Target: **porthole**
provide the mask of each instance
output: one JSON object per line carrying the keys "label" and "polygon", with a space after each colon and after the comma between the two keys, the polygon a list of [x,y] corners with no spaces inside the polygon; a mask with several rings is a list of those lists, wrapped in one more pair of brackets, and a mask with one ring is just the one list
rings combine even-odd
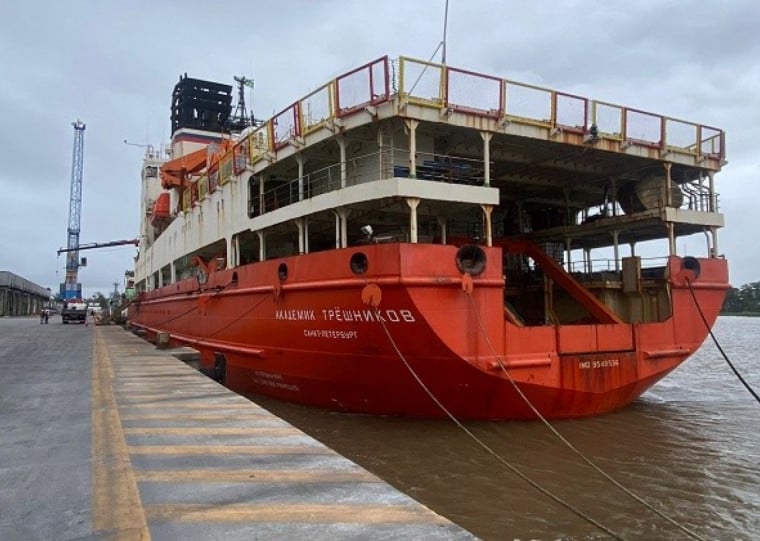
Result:
{"label": "porthole", "polygon": [[485,270],[486,264],[486,255],[482,248],[476,245],[469,244],[460,247],[457,252],[455,261],[459,271],[463,273],[467,273],[473,276],[477,276]]}
{"label": "porthole", "polygon": [[350,261],[350,268],[354,274],[363,275],[367,271],[368,265],[368,260],[366,255],[362,252],[357,252],[352,255]]}
{"label": "porthole", "polygon": [[281,263],[278,267],[278,277],[280,281],[285,281],[288,277],[288,269],[287,264],[283,263]]}

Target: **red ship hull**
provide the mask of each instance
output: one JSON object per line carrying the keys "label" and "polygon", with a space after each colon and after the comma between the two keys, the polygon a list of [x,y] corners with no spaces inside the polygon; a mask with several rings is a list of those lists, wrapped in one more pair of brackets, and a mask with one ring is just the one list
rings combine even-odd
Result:
{"label": "red ship hull", "polygon": [[[671,315],[657,322],[520,326],[505,310],[505,285],[500,264],[488,265],[483,273],[473,278],[456,270],[456,246],[429,244],[379,244],[271,260],[211,273],[204,285],[192,278],[142,294],[130,307],[129,322],[153,341],[166,332],[172,345],[187,345],[200,351],[202,370],[217,376],[227,387],[244,394],[260,394],[294,402],[352,412],[423,417],[445,417],[444,408],[459,419],[505,420],[537,418],[534,409],[547,418],[577,417],[605,413],[625,406],[680,364],[701,345],[720,310],[728,283],[727,263],[721,259],[699,259],[699,272],[685,268],[681,257],[669,257],[666,275],[670,293]],[[350,257],[359,251],[367,256],[367,271],[360,276],[351,271]],[[501,262],[501,248],[484,248],[488,261]]]}

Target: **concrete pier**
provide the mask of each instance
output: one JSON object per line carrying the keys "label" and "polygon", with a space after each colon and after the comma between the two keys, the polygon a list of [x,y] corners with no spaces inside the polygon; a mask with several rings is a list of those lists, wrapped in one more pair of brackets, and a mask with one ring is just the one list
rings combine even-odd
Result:
{"label": "concrete pier", "polygon": [[2,318],[0,327],[0,540],[156,539],[180,540],[225,539],[388,539],[473,539],[472,535],[250,401],[235,394],[168,354],[117,326],[64,326],[57,315],[45,326],[36,318]]}

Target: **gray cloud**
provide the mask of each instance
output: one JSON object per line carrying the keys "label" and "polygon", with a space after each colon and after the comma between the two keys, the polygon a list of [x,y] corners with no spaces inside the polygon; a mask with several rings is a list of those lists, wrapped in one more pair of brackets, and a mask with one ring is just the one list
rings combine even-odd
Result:
{"label": "gray cloud", "polygon": [[[47,5],[11,0],[0,5],[0,148],[3,156],[0,187],[8,199],[0,266],[57,291],[65,261],[54,252],[66,243],[73,121],[80,117],[86,124],[81,243],[133,238],[138,234],[140,150],[122,142],[161,144],[168,138],[170,94],[180,74],[232,83],[233,75],[253,76],[256,86],[253,102],[257,116],[268,117],[336,75],[384,54],[429,58],[441,41],[444,0],[396,1],[285,0],[277,3],[233,0],[222,3],[194,0],[179,3],[136,1],[116,3],[75,0]],[[720,238],[722,251],[730,258],[734,284],[760,280],[760,254],[747,247],[744,235],[760,229],[759,195],[753,185],[760,171],[754,144],[760,112],[755,104],[760,82],[760,41],[755,37],[760,17],[754,2],[738,0],[722,2],[648,0],[625,4],[538,0],[529,3],[477,0],[450,0],[447,52],[449,64],[724,128],[727,133],[729,164],[716,178],[727,225]],[[133,247],[86,251],[90,264],[79,273],[86,292],[110,291],[132,264]]]}

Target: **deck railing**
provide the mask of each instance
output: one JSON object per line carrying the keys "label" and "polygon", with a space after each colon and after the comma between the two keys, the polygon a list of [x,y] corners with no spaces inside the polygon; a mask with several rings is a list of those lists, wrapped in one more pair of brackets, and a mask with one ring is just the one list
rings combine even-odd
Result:
{"label": "deck railing", "polygon": [[[557,130],[589,134],[625,145],[658,148],[665,155],[672,152],[693,156],[697,159],[725,160],[725,133],[720,129],[520,82],[406,57],[393,61],[384,56],[341,75],[287,107],[247,134],[213,165],[218,172],[218,178],[206,183],[207,191],[200,190],[197,197],[201,198],[265,158],[276,159],[277,152],[290,145],[301,148],[305,136],[325,126],[332,126],[342,118],[388,101],[395,96],[401,105],[410,104],[439,109],[442,114],[457,112],[491,119],[504,125],[515,123],[547,128],[554,134]],[[187,210],[198,199],[182,194],[183,209]]]}
{"label": "deck railing", "polygon": [[[297,178],[284,180],[274,179],[265,180],[263,197],[252,197],[249,215],[254,216],[266,213],[300,201],[308,199],[337,190],[342,186],[341,163],[335,163],[307,173],[301,179]],[[379,167],[382,152],[374,152],[366,155],[353,158],[347,163],[345,186],[360,184],[383,178],[389,178],[393,175],[391,170],[384,170]]]}
{"label": "deck railing", "polygon": [[[565,264],[564,267],[568,272],[577,276],[582,276],[586,279],[615,279],[616,275],[619,279],[621,264],[621,258],[617,261],[613,258],[597,258],[586,261],[580,260],[574,260],[570,261],[569,265]],[[659,257],[640,257],[642,275],[646,278],[659,278],[664,277],[664,270],[667,266],[668,258],[661,256]]]}
{"label": "deck railing", "polygon": [[[249,214],[253,216],[265,213],[310,198],[339,189],[342,185],[340,163],[335,163],[303,175],[301,181],[297,178],[285,180],[273,179],[265,179],[265,191],[262,198],[253,196]],[[397,177],[409,177],[408,159],[408,150],[402,149],[385,148],[379,151],[349,159],[346,165],[346,187],[376,180]],[[484,180],[482,160],[446,155],[437,155],[426,153],[418,153],[417,179],[472,185],[482,185]],[[391,163],[386,164],[385,158],[389,155],[394,156]],[[266,188],[272,184],[276,187]]]}
{"label": "deck railing", "polygon": [[[622,280],[622,257],[617,260],[610,258],[596,258],[588,260],[571,260],[568,264],[561,256],[557,261],[563,268],[577,280],[585,283],[592,282],[618,282]],[[514,286],[520,285],[524,286],[530,283],[540,284],[543,280],[543,274],[531,258],[515,254],[509,254],[507,258],[508,265],[504,272],[508,283]],[[668,261],[667,257],[640,257],[641,277],[645,280],[665,280]]]}
{"label": "deck railing", "polygon": [[500,120],[503,124],[512,122],[586,134],[595,128],[595,135],[601,138],[621,141],[630,146],[635,145],[658,148],[665,152],[676,152],[723,161],[725,157],[725,138],[722,130],[692,122],[587,98],[542,87],[409,58],[399,58],[399,96],[402,101],[445,111],[457,111]]}

